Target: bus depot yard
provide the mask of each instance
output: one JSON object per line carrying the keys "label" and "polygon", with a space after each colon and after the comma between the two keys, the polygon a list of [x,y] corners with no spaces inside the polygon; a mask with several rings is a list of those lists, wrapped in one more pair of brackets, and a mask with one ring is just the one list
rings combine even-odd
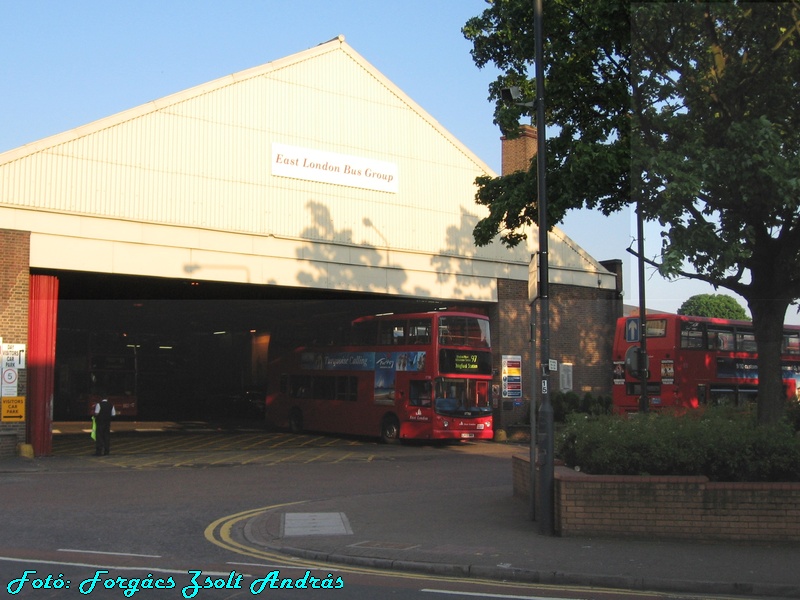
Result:
{"label": "bus depot yard", "polygon": [[[775,429],[756,427],[751,413],[723,407],[683,414],[615,415],[578,412],[583,408],[603,405],[585,397],[580,403],[573,397],[556,399],[567,408],[564,421],[558,424],[555,500],[555,532],[562,536],[604,536],[658,539],[719,540],[749,542],[800,542],[800,441],[788,421]],[[373,437],[284,432],[209,423],[138,423],[118,421],[111,456],[92,459],[87,424],[57,423],[63,429],[54,439],[55,456],[80,457],[118,468],[137,469],[244,465],[262,467],[290,464],[342,463],[404,460],[434,451],[489,454],[510,458],[514,496],[530,503],[531,477],[529,455],[519,443],[472,441],[447,444],[413,441],[388,446]]]}
{"label": "bus depot yard", "polygon": [[[785,329],[782,360],[788,419],[772,426],[757,425],[753,409],[758,383],[756,349],[749,323],[668,315],[646,319],[649,366],[643,373],[629,356],[638,346],[631,317],[618,320],[610,372],[612,396],[582,397],[570,392],[556,394],[552,400],[557,426],[556,457],[564,464],[558,468],[555,510],[558,531],[562,536],[604,533],[628,535],[800,541],[798,497],[800,493],[800,409],[796,398],[800,373],[800,328]],[[447,441],[486,444],[503,439],[494,424],[489,320],[485,315],[454,311],[372,315],[353,320],[348,339],[336,344],[302,346],[269,363],[262,417],[258,410],[250,420],[295,435],[321,433],[387,443],[415,441],[422,444]],[[512,459],[515,495],[530,497],[530,465],[523,456]],[[104,360],[88,363],[109,383],[115,379],[128,363]],[[646,414],[638,411],[643,389],[651,410]],[[220,457],[218,463],[247,459]],[[246,443],[258,447],[263,441],[255,439]]]}

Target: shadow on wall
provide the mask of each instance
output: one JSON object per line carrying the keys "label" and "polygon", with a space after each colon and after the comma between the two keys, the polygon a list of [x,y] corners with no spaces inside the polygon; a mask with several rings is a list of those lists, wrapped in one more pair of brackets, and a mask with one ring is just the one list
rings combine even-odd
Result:
{"label": "shadow on wall", "polygon": [[[392,251],[385,236],[367,216],[362,219],[363,226],[372,229],[388,246],[381,248],[365,243],[354,243],[354,231],[348,228],[336,230],[329,208],[320,202],[309,201],[306,206],[311,218],[311,224],[300,233],[301,238],[321,242],[303,245],[296,253],[296,257],[307,264],[310,268],[298,274],[298,283],[304,286],[318,288],[347,289],[354,281],[359,280],[361,290],[410,296],[435,297],[434,290],[419,288],[409,289],[409,277],[403,266],[392,263]],[[447,227],[445,231],[446,246],[430,259],[431,270],[437,273],[437,281],[444,283],[454,280],[456,290],[459,285],[474,287],[476,281],[469,258],[475,255],[473,232],[475,219],[463,212],[460,225]],[[369,280],[369,268],[389,269],[393,273],[390,279],[384,272],[375,280]],[[483,286],[488,287],[491,283],[485,282]]]}

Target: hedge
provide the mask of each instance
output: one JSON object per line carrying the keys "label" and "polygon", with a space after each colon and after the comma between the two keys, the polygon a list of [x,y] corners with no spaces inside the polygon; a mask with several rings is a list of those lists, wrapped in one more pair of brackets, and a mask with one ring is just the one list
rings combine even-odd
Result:
{"label": "hedge", "polygon": [[714,408],[680,415],[665,413],[625,416],[570,414],[556,439],[556,454],[569,466],[588,473],[614,475],[703,475],[714,481],[749,481],[756,482],[800,481],[800,439],[789,419],[773,427],[758,426],[753,413]]}

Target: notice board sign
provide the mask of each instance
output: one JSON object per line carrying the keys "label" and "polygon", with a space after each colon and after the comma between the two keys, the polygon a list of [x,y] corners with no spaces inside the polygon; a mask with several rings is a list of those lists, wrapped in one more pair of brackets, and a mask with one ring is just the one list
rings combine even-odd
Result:
{"label": "notice board sign", "polygon": [[25,422],[25,396],[6,396],[2,398],[2,407],[0,411],[0,420],[3,422]]}

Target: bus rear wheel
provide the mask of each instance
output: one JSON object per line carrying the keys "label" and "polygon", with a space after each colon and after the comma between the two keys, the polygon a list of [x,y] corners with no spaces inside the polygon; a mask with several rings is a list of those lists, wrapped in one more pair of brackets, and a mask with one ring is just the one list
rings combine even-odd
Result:
{"label": "bus rear wheel", "polygon": [[303,417],[302,413],[299,409],[295,408],[290,413],[288,423],[290,432],[294,434],[302,433],[303,429]]}
{"label": "bus rear wheel", "polygon": [[400,427],[397,418],[393,415],[386,415],[381,422],[381,439],[382,443],[391,444],[399,442],[399,435]]}

